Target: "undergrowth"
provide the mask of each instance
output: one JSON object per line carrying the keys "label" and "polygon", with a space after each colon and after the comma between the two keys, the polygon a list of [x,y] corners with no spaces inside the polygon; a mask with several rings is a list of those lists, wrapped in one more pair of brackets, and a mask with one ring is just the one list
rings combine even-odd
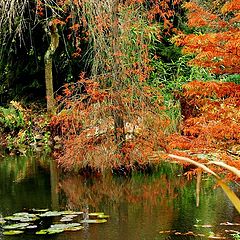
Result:
{"label": "undergrowth", "polygon": [[49,121],[47,116],[43,113],[39,113],[39,108],[37,112],[32,109],[28,109],[22,106],[20,102],[15,101],[11,101],[8,107],[0,107],[0,132],[2,137],[1,140],[1,146],[9,152],[13,154],[13,153],[24,154],[31,147],[37,151],[41,151],[44,149],[50,149],[50,132],[48,129],[48,125]]}

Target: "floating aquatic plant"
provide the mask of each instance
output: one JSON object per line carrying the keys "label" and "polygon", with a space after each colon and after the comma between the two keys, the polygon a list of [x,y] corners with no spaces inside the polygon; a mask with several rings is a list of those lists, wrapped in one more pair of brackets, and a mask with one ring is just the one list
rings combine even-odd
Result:
{"label": "floating aquatic plant", "polygon": [[109,218],[111,216],[103,214],[102,215],[98,215],[97,217],[102,219]]}
{"label": "floating aquatic plant", "polygon": [[50,229],[62,229],[66,230],[73,227],[77,227],[81,225],[80,223],[70,223],[66,224],[54,224],[50,226]]}
{"label": "floating aquatic plant", "polygon": [[[31,224],[31,222],[35,221],[41,218],[54,217],[54,221],[58,221],[62,223],[52,224],[49,228],[43,229],[39,229],[34,234],[41,235],[55,234],[67,231],[78,231],[84,228],[81,224],[76,222],[72,223],[73,219],[80,216],[84,212],[68,211],[70,210],[64,211],[50,211],[47,209],[34,209],[30,210],[36,214],[25,212],[21,212],[15,213],[11,216],[7,216],[4,218],[0,218],[0,225],[1,223],[4,230],[3,235],[14,235],[19,234],[25,232],[22,230],[37,229],[39,226],[36,224]],[[104,218],[109,218],[109,215],[105,215],[104,212],[95,212],[87,214],[93,218],[95,217],[98,219],[83,219],[80,223],[103,223],[108,221]],[[8,222],[16,222],[12,224]],[[72,222],[70,223],[63,223],[64,222]],[[4,231],[8,229],[10,231]],[[80,219],[77,220],[80,221]]]}
{"label": "floating aquatic plant", "polygon": [[4,224],[3,229],[9,229],[7,230],[16,229],[25,229],[28,225],[29,227],[29,223],[16,223],[18,224],[5,225]]}
{"label": "floating aquatic plant", "polygon": [[38,215],[28,213],[26,212],[18,212],[20,213],[15,213],[11,216],[8,216],[3,219],[8,220],[15,221],[26,222],[30,222],[35,221],[39,219],[37,216]]}
{"label": "floating aquatic plant", "polygon": [[199,228],[211,228],[214,226],[209,224],[200,225],[196,224],[195,226],[194,224],[194,227]]}
{"label": "floating aquatic plant", "polygon": [[68,210],[66,211],[62,211],[58,212],[61,213],[63,215],[80,215],[84,213],[80,211],[72,211]]}
{"label": "floating aquatic plant", "polygon": [[40,214],[39,213],[39,217],[55,217],[60,216],[63,214],[61,212],[55,211],[47,211],[47,212]]}
{"label": "floating aquatic plant", "polygon": [[47,229],[43,229],[39,231],[36,232],[37,235],[54,234],[60,233],[66,231],[77,231],[83,229],[83,227],[78,223],[70,223],[68,224],[56,224],[52,225]]}
{"label": "floating aquatic plant", "polygon": [[55,234],[64,232],[64,230],[62,229],[51,229],[53,230],[47,229],[43,229],[41,230],[36,232],[37,235],[42,235],[51,234]]}
{"label": "floating aquatic plant", "polygon": [[27,229],[35,229],[39,227],[36,225],[30,225],[25,228]]}
{"label": "floating aquatic plant", "polygon": [[4,235],[18,235],[24,233],[24,231],[18,230],[12,230],[8,231],[4,231],[3,234]]}
{"label": "floating aquatic plant", "polygon": [[87,215],[91,216],[95,216],[104,215],[104,213],[102,212],[93,212],[95,213],[90,213]]}
{"label": "floating aquatic plant", "polygon": [[108,221],[105,219],[85,219],[80,222],[82,223],[104,223]]}
{"label": "floating aquatic plant", "polygon": [[60,220],[60,222],[68,222],[73,221],[73,218],[67,217],[62,217]]}
{"label": "floating aquatic plant", "polygon": [[32,211],[35,212],[46,212],[50,210],[48,209],[37,209],[33,208]]}

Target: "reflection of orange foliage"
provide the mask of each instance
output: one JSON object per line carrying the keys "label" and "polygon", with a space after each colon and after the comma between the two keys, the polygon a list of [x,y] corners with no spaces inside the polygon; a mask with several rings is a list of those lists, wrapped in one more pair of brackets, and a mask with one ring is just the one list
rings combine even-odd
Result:
{"label": "reflection of orange foliage", "polygon": [[[134,176],[130,178],[114,178],[110,173],[101,177],[89,178],[78,176],[67,177],[60,182],[61,193],[59,198],[63,200],[60,204],[63,209],[82,210],[86,205],[89,206],[90,211],[106,211],[107,214],[110,214],[110,221],[122,223],[128,226],[134,226],[134,229],[141,229],[143,232],[148,229],[153,227],[152,231],[153,235],[152,240],[156,235],[156,229],[162,228],[165,229],[171,229],[174,220],[178,212],[174,205],[175,199],[180,191],[178,190],[185,187],[186,179],[182,178],[172,178],[163,174],[159,176],[153,175],[146,176],[142,175]],[[135,231],[130,230],[127,234],[127,238],[135,239],[136,235]]]}
{"label": "reflection of orange foliage", "polygon": [[172,206],[173,201],[177,196],[178,189],[184,185],[184,178],[173,179],[169,179],[165,174],[160,177],[155,177],[151,181],[149,177],[143,177],[141,181],[137,181],[133,178],[117,180],[114,179],[111,174],[107,174],[101,177],[95,178],[88,183],[84,177],[78,176],[73,176],[63,180],[60,184],[60,189],[63,191],[67,198],[67,204],[69,208],[80,209],[86,204],[94,208],[98,209],[101,204],[106,201],[117,203],[124,201],[126,201],[133,204],[143,202],[144,204],[144,209],[147,210],[149,205],[152,207],[159,205],[166,206],[172,210],[173,204]]}

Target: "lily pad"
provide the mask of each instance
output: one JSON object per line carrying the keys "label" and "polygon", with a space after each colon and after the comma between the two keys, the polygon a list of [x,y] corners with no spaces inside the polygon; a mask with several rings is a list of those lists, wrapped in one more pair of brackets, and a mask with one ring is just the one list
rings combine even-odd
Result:
{"label": "lily pad", "polygon": [[199,227],[204,228],[209,228],[213,227],[213,226],[209,224],[204,224],[206,225],[194,225],[194,227],[201,228]]}
{"label": "lily pad", "polygon": [[9,231],[5,231],[4,230],[3,235],[16,235],[21,234],[25,231],[15,230],[11,230]]}
{"label": "lily pad", "polygon": [[41,214],[39,214],[39,217],[52,217],[61,216],[62,215],[61,212],[53,211],[49,211]]}
{"label": "lily pad", "polygon": [[39,218],[34,214],[31,214],[23,212],[21,213],[16,213],[11,216],[8,216],[3,219],[13,221],[28,222],[35,221]]}
{"label": "lily pad", "polygon": [[57,224],[51,225],[49,229],[59,229],[66,230],[71,228],[80,226],[80,224],[78,223],[70,223],[66,224]]}
{"label": "lily pad", "polygon": [[60,220],[60,222],[69,222],[73,221],[73,218],[67,217],[62,217]]}
{"label": "lily pad", "polygon": [[43,229],[41,230],[36,232],[35,234],[39,235],[43,235],[48,234],[48,229]]}
{"label": "lily pad", "polygon": [[97,217],[103,219],[111,217],[108,215],[98,215]]}
{"label": "lily pad", "polygon": [[19,213],[14,213],[13,216],[22,216],[31,215],[27,212],[17,212]]}
{"label": "lily pad", "polygon": [[81,223],[104,223],[108,221],[105,219],[84,219],[86,220],[82,220]]}
{"label": "lily pad", "polygon": [[27,229],[35,229],[39,226],[35,225],[30,225],[25,228]]}
{"label": "lily pad", "polygon": [[54,234],[60,233],[64,231],[63,229],[43,229],[41,230],[36,232],[35,234],[39,235]]}
{"label": "lily pad", "polygon": [[90,213],[87,215],[91,216],[95,216],[104,215],[104,212],[93,212],[95,213]]}
{"label": "lily pad", "polygon": [[62,229],[48,229],[48,234],[55,234],[60,233],[65,231]]}
{"label": "lily pad", "polygon": [[229,226],[240,226],[240,223],[236,223],[226,222],[224,223],[220,223],[220,225]]}
{"label": "lily pad", "polygon": [[65,211],[61,211],[59,212],[63,215],[79,215],[83,214],[83,212],[71,211],[72,210],[67,210]]}
{"label": "lily pad", "polygon": [[37,220],[40,218],[35,217],[37,218],[32,218],[24,217],[18,220],[21,222],[32,222]]}
{"label": "lily pad", "polygon": [[28,226],[30,225],[27,223],[19,223],[15,224],[7,225],[3,226],[3,229],[10,229],[8,230],[13,229],[23,229],[27,227]]}
{"label": "lily pad", "polygon": [[75,227],[68,228],[64,231],[78,231],[83,229],[85,227],[81,226],[77,226]]}
{"label": "lily pad", "polygon": [[43,229],[35,233],[38,235],[55,234],[60,233],[66,231],[77,231],[82,229],[83,227],[78,223],[71,223],[67,224],[54,224],[50,226],[51,227],[47,229]]}
{"label": "lily pad", "polygon": [[72,214],[70,215],[70,214],[63,217],[66,217],[71,218],[78,217],[78,215],[76,214]]}
{"label": "lily pad", "polygon": [[3,218],[6,220],[16,221],[20,221],[21,217],[15,216],[7,216]]}
{"label": "lily pad", "polygon": [[46,212],[50,210],[48,209],[35,209],[35,208],[31,210],[34,212]]}

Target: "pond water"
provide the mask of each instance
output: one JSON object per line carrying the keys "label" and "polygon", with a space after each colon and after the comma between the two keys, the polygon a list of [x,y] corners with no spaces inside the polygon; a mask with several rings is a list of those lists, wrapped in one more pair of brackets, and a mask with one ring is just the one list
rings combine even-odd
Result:
{"label": "pond water", "polygon": [[[14,236],[5,236],[0,224],[0,240],[20,240],[46,239],[69,240],[139,240],[178,239],[206,239],[210,236],[219,236],[231,239],[230,231],[240,231],[240,226],[227,226],[222,223],[240,223],[240,216],[225,196],[220,188],[215,188],[213,180],[207,178],[202,180],[199,207],[196,207],[196,184],[195,180],[188,181],[181,173],[179,166],[167,164],[163,164],[151,174],[134,174],[130,177],[111,176],[108,172],[102,176],[87,177],[58,172],[55,163],[48,156],[30,156],[16,157],[6,156],[0,159],[0,216],[7,216],[17,212],[27,211],[33,209],[68,210],[81,211],[87,208],[89,212],[103,212],[111,216],[106,223],[96,224],[85,224],[82,230],[75,232],[66,232],[53,235],[36,235],[32,232]],[[48,225],[57,220],[49,218]]]}

